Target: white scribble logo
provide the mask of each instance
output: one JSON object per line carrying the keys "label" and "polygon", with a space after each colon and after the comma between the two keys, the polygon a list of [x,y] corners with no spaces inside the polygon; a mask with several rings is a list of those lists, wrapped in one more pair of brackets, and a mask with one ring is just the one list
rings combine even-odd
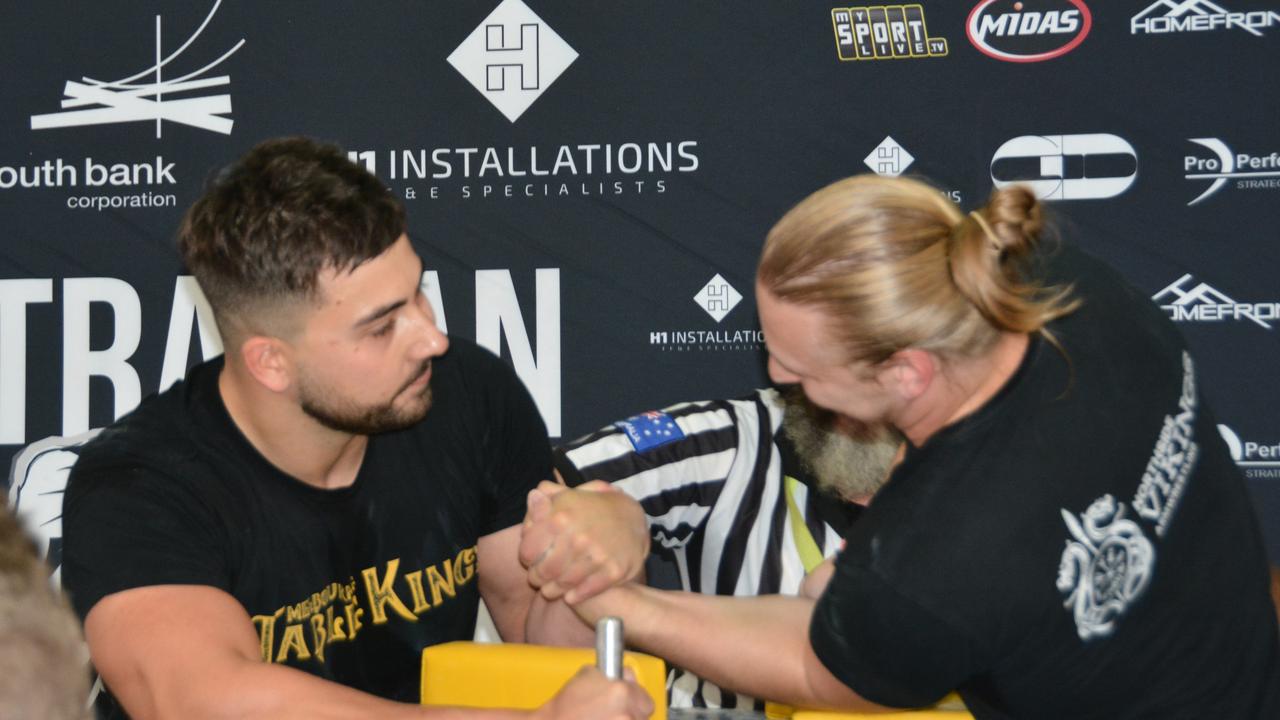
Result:
{"label": "white scribble logo", "polygon": [[532,104],[579,56],[563,39],[520,0],[505,0],[449,55],[448,62],[513,124]]}
{"label": "white scribble logo", "polygon": [[82,76],[81,81],[67,81],[64,88],[63,111],[31,116],[31,129],[36,130],[103,124],[154,121],[158,139],[165,120],[224,134],[231,134],[233,120],[226,116],[231,112],[230,94],[199,95],[192,92],[231,84],[229,75],[202,77],[241,48],[245,41],[241,40],[215,60],[197,70],[172,78],[164,78],[164,70],[195,41],[209,24],[222,2],[217,0],[204,20],[186,41],[168,56],[162,57],[161,15],[155,17],[154,65],[127,77],[112,81],[104,81]]}
{"label": "white scribble logo", "polygon": [[1078,520],[1065,509],[1060,512],[1074,540],[1068,540],[1062,555],[1056,586],[1066,597],[1063,607],[1072,610],[1079,637],[1083,640],[1108,636],[1113,632],[1117,621],[1146,588],[1151,577],[1155,556],[1153,546],[1136,523],[1124,518],[1124,506],[1108,494],[1095,501]]}

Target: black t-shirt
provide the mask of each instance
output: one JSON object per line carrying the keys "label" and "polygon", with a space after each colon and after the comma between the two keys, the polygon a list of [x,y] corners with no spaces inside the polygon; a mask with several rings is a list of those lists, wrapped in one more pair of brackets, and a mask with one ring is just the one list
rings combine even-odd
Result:
{"label": "black t-shirt", "polygon": [[817,605],[810,633],[814,650],[832,673],[869,700],[900,707],[929,704],[956,687],[977,718],[1280,718],[1280,640],[1270,599],[1265,555],[1246,489],[1198,389],[1195,368],[1172,324],[1113,271],[1070,247],[1062,247],[1043,271],[1051,282],[1073,281],[1082,308],[1051,326],[1067,357],[1043,340],[1034,339],[1014,377],[980,410],[939,432],[908,455],[849,534],[830,586]]}
{"label": "black t-shirt", "polygon": [[105,595],[136,587],[163,584],[205,584],[228,592],[245,607],[259,633],[264,658],[388,698],[416,702],[422,647],[472,637],[477,613],[476,540],[521,521],[528,490],[551,475],[546,429],[527,391],[506,364],[473,344],[454,338],[449,351],[433,363],[433,404],[422,421],[406,430],[372,436],[353,485],[328,491],[301,482],[270,465],[234,426],[217,389],[221,358],[193,368],[186,381],[148,400],[85,447],[68,481],[64,520],[64,584],[82,618]]}

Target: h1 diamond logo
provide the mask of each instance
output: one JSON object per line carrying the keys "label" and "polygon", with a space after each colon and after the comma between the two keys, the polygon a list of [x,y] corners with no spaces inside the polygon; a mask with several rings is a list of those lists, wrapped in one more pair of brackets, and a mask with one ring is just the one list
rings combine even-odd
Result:
{"label": "h1 diamond logo", "polygon": [[448,62],[507,118],[514,123],[531,105],[572,63],[579,56],[564,40],[520,0],[504,0],[448,57]]}
{"label": "h1 diamond logo", "polygon": [[701,307],[718,323],[742,300],[741,294],[717,273],[692,299]]}
{"label": "h1 diamond logo", "polygon": [[907,169],[914,161],[914,157],[890,136],[886,137],[864,160],[865,164],[878,175],[890,177],[897,177]]}

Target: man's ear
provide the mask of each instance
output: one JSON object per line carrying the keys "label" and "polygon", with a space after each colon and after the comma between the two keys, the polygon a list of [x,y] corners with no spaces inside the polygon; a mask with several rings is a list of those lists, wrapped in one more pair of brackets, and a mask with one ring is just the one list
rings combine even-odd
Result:
{"label": "man's ear", "polygon": [[295,370],[290,346],[282,340],[270,336],[254,335],[243,342],[240,347],[241,360],[249,374],[262,385],[271,391],[279,393],[288,389],[293,383]]}
{"label": "man's ear", "polygon": [[927,351],[916,348],[907,348],[896,352],[884,363],[878,373],[880,381],[904,399],[913,400],[923,394],[930,386],[938,370],[936,358]]}

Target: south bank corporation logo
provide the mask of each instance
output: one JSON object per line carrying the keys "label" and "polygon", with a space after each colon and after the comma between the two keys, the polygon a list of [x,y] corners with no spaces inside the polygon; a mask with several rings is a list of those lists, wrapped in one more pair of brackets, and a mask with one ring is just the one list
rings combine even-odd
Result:
{"label": "south bank corporation logo", "polygon": [[1131,34],[1160,34],[1238,29],[1259,37],[1263,35],[1262,30],[1268,29],[1280,23],[1280,12],[1269,10],[1264,11],[1234,12],[1208,0],[1158,0],[1131,18]]}
{"label": "south bank corporation logo", "polygon": [[1210,181],[1209,186],[1187,204],[1189,206],[1198,204],[1220,191],[1230,181],[1238,189],[1280,189],[1280,153],[1272,152],[1268,155],[1253,155],[1246,153],[1233,153],[1230,147],[1218,138],[1192,138],[1188,141],[1198,146],[1197,153],[1184,156],[1184,173],[1187,181]]}
{"label": "south bank corporation logo", "polygon": [[532,104],[579,56],[557,33],[520,0],[504,0],[448,57],[448,62],[473,86],[513,124]]}
{"label": "south bank corporation logo", "polygon": [[1110,198],[1124,193],[1136,180],[1138,165],[1136,152],[1127,140],[1112,134],[1095,133],[1068,135],[1030,135],[1013,138],[1000,146],[993,156],[990,167],[991,178],[997,189],[1014,184],[1025,184],[1043,200],[1081,200]]}
{"label": "south bank corporation logo", "polygon": [[154,18],[154,64],[126,77],[109,82],[88,77],[65,82],[60,112],[31,115],[31,130],[39,130],[105,124],[140,122],[154,122],[157,139],[161,137],[164,120],[227,135],[232,131],[230,94],[208,90],[230,85],[230,75],[208,75],[241,48],[246,40],[241,39],[219,56],[194,70],[180,70],[179,59],[209,25],[222,3],[217,0],[202,22],[187,39],[166,55],[164,49],[162,15]]}
{"label": "south bank corporation logo", "polygon": [[1028,63],[1054,59],[1072,51],[1082,43],[1089,33],[1092,22],[1090,10],[1083,0],[983,0],[972,9],[966,23],[967,38],[980,52],[995,59],[1009,62]]}
{"label": "south bank corporation logo", "polygon": [[900,59],[942,57],[948,55],[948,44],[946,38],[930,37],[922,5],[917,4],[838,8],[832,9],[831,14],[838,57],[842,61]]}

